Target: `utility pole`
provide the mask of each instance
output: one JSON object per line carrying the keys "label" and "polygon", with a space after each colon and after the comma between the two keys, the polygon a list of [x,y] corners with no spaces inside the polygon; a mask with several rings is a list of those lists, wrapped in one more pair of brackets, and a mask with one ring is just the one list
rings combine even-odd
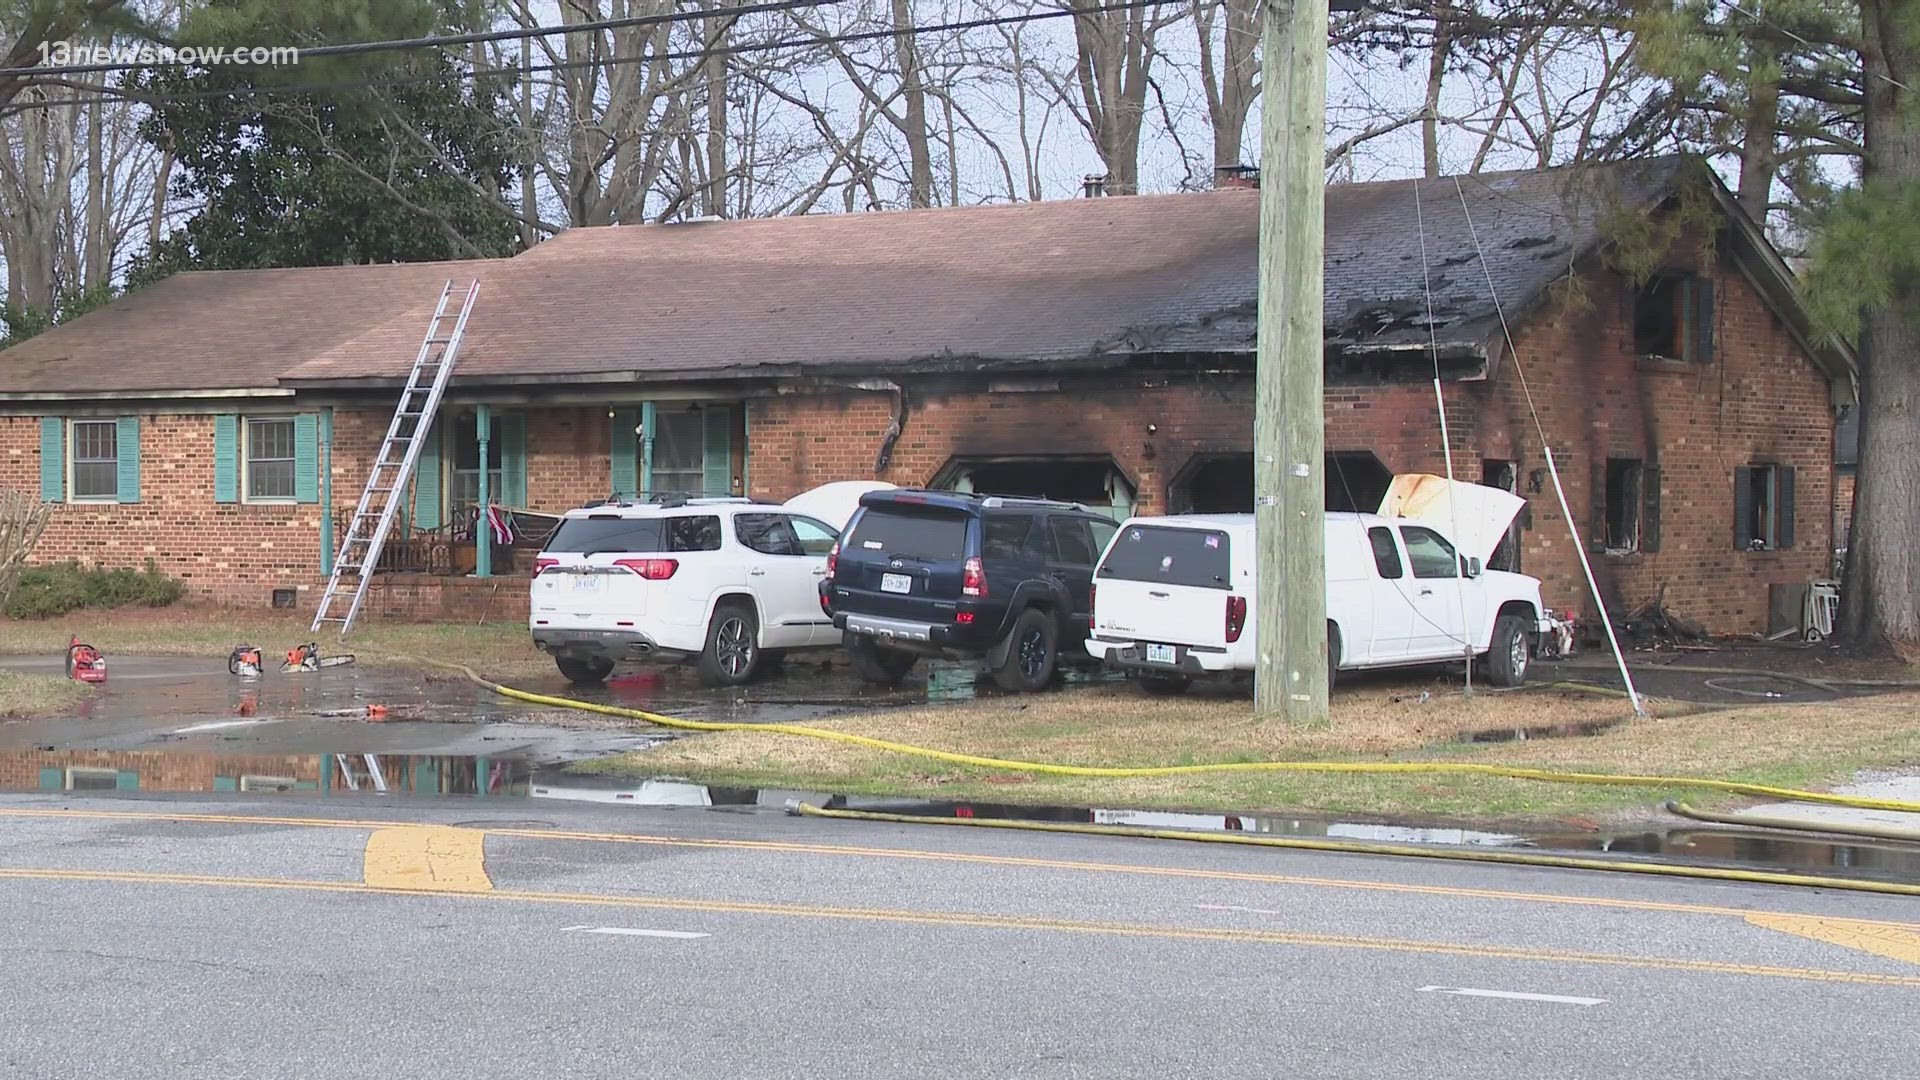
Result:
{"label": "utility pole", "polygon": [[1328,722],[1324,534],[1323,294],[1324,254],[1324,137],[1329,0],[1266,0],[1264,5],[1261,197],[1254,479],[1258,576],[1255,619],[1258,652],[1255,686],[1256,713],[1282,716],[1291,725],[1323,725]]}

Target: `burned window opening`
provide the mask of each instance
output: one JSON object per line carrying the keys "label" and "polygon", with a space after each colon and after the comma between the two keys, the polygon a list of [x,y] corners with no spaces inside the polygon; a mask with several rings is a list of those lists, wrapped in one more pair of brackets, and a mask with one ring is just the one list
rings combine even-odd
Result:
{"label": "burned window opening", "polygon": [[[1169,485],[1169,506],[1175,514],[1252,513],[1255,503],[1252,454],[1202,455],[1193,459]],[[1330,512],[1376,512],[1393,480],[1392,472],[1370,451],[1337,451],[1326,454],[1324,461],[1325,509]]]}
{"label": "burned window opening", "polygon": [[[1522,572],[1522,533],[1531,526],[1530,506],[1522,509],[1508,529],[1486,565],[1486,569],[1517,573]],[[1482,484],[1519,496],[1519,465],[1516,461],[1496,459],[1482,459]]]}
{"label": "burned window opening", "polygon": [[1643,497],[1643,462],[1631,459],[1607,459],[1605,478],[1605,546],[1608,554],[1627,554],[1640,550]]}
{"label": "burned window opening", "polygon": [[1791,467],[1772,465],[1755,465],[1735,469],[1735,546],[1740,551],[1764,551],[1791,548],[1794,541],[1795,505],[1795,471]]}
{"label": "burned window opening", "polygon": [[1688,273],[1660,275],[1633,290],[1631,308],[1633,351],[1636,355],[1692,362],[1706,362],[1712,359],[1714,301],[1712,279]]}
{"label": "burned window opening", "polygon": [[930,487],[979,494],[1049,499],[1079,503],[1093,509],[1106,511],[1119,520],[1131,514],[1137,498],[1132,484],[1110,458],[1065,455],[1009,458],[954,458],[939,472]]}

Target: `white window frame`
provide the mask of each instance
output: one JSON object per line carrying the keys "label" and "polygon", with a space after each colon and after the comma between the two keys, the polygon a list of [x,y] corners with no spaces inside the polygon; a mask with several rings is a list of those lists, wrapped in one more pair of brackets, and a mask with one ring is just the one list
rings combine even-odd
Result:
{"label": "white window frame", "polygon": [[[77,418],[67,421],[66,455],[66,485],[67,503],[94,505],[117,503],[119,499],[118,484],[118,465],[122,449],[118,443],[118,423],[116,419]],[[77,461],[77,428],[83,424],[104,424],[114,429],[114,434],[116,477],[115,490],[104,495],[78,495],[75,483]]]}
{"label": "white window frame", "polygon": [[285,422],[291,425],[297,441],[297,417],[291,414],[283,415],[240,416],[239,449],[239,478],[241,502],[248,505],[292,505],[298,502],[298,485],[297,448],[292,459],[295,463],[294,476],[295,491],[292,495],[285,497],[256,497],[252,495],[250,481],[252,465],[250,426],[254,423]]}
{"label": "white window frame", "polygon": [[[114,782],[113,786],[117,787],[120,770],[108,767],[86,766],[70,766],[65,769],[64,782],[64,791],[82,790],[76,786],[76,779],[82,776],[97,779],[102,777],[111,778]],[[90,788],[84,790],[105,790]]]}

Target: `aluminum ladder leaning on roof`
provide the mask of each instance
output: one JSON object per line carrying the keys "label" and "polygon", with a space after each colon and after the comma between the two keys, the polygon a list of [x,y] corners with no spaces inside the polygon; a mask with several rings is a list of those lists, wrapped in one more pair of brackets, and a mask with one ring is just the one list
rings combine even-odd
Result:
{"label": "aluminum ladder leaning on roof", "polygon": [[[404,502],[421,447],[430,429],[454,366],[464,330],[480,289],[477,279],[462,287],[449,280],[445,285],[358,504],[350,519],[310,630],[315,633],[325,624],[338,623],[343,638],[360,611],[369,583],[391,529],[396,511]],[[343,616],[332,612],[351,578],[352,600]]]}

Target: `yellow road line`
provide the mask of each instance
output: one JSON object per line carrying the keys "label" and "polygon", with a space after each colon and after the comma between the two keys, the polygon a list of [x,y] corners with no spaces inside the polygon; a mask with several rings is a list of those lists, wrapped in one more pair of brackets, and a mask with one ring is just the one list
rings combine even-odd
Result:
{"label": "yellow road line", "polygon": [[[1478,888],[1136,864],[786,841],[692,838],[655,835],[508,828],[472,830],[492,835],[526,839],[632,844],[702,849],[747,850],[846,857],[880,858],[1182,878],[1538,904],[1745,918],[1755,910],[1728,906]],[[91,810],[0,808],[0,816],[229,823],[321,828],[375,829],[419,826],[415,823],[385,820],[332,819],[284,816]],[[1920,924],[1893,921],[1855,920],[1863,924],[1920,932]]]}
{"label": "yellow road line", "polygon": [[459,892],[487,892],[493,887],[484,867],[484,833],[478,830],[447,827],[410,826],[377,829],[367,837],[363,874],[366,884],[372,886]]}
{"label": "yellow road line", "polygon": [[141,872],[0,868],[0,879],[100,882],[439,897],[530,903],[926,925],[996,930],[1030,931],[1173,940],[1211,941],[1249,945],[1274,945],[1592,965],[1722,975],[1739,975],[1821,982],[1920,988],[1920,976],[1897,975],[1683,959],[1289,932],[1117,923],[949,912],[831,907],[814,905],[510,890],[452,893],[440,889],[276,878],[238,878]]}
{"label": "yellow road line", "polygon": [[1751,924],[1909,963],[1920,964],[1920,932],[1851,919],[1765,913],[1751,913],[1746,918]]}

